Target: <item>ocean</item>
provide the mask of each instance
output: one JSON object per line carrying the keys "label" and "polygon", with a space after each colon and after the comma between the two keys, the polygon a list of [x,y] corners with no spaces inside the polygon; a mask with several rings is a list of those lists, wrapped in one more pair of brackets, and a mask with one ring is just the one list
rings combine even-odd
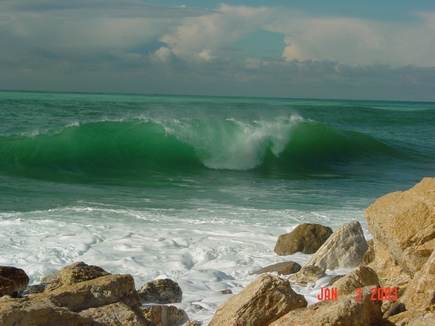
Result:
{"label": "ocean", "polygon": [[[435,103],[415,102],[223,97],[17,92],[1,91],[0,96],[0,264],[24,268],[33,283],[67,265],[77,261],[100,266],[112,273],[128,273],[134,277],[137,288],[154,279],[168,277],[179,283],[183,291],[183,302],[177,306],[186,310],[190,318],[208,323],[218,305],[231,295],[218,293],[228,288],[237,293],[256,277],[249,273],[274,263],[291,260],[303,264],[310,256],[302,254],[280,257],[273,252],[277,237],[303,223],[318,223],[336,229],[343,224],[355,220],[360,222],[369,239],[363,212],[378,197],[390,192],[408,189],[427,176],[435,177]],[[313,286],[296,289],[312,303],[326,279]]]}

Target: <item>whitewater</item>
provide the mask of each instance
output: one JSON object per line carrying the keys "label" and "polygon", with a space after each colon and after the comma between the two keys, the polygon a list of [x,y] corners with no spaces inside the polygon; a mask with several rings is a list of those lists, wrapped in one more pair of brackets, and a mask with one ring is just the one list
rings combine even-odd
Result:
{"label": "whitewater", "polygon": [[[371,237],[365,226],[364,211],[377,198],[388,192],[407,189],[424,177],[435,175],[435,103],[174,96],[0,92],[0,265],[16,266],[25,270],[33,283],[67,265],[77,261],[100,266],[111,273],[132,274],[137,288],[149,281],[160,278],[172,278],[183,289],[183,302],[176,305],[186,311],[191,319],[208,323],[217,307],[232,295],[218,292],[229,288],[235,294],[257,277],[252,272],[274,263],[291,260],[302,264],[310,257],[300,253],[282,258],[273,252],[277,237],[292,230],[301,223],[318,223],[335,229],[355,219],[362,224],[367,239]],[[320,289],[334,275],[347,271],[327,271],[327,277],[305,288],[295,287],[296,291],[305,295],[310,304],[315,302]]]}

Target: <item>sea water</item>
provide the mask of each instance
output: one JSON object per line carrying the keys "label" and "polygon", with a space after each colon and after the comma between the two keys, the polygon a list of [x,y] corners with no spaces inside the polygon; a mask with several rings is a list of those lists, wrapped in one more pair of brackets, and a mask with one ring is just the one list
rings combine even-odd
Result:
{"label": "sea water", "polygon": [[[207,324],[218,306],[232,295],[218,292],[229,288],[236,294],[257,277],[249,274],[272,263],[291,260],[302,264],[310,257],[300,253],[282,258],[273,252],[277,238],[302,223],[318,223],[336,229],[343,224],[355,220],[360,222],[368,239],[364,210],[379,197],[389,192],[408,189],[425,177],[435,175],[435,103],[257,98],[40,93],[36,92],[0,92],[0,265],[10,265],[25,269],[33,283],[67,265],[79,261],[99,266],[112,273],[128,273],[134,277],[137,288],[149,281],[160,278],[172,278],[183,289],[183,302],[177,306],[186,310],[190,318]],[[295,287],[312,304],[328,278],[345,271],[327,271],[328,276],[305,288]]]}

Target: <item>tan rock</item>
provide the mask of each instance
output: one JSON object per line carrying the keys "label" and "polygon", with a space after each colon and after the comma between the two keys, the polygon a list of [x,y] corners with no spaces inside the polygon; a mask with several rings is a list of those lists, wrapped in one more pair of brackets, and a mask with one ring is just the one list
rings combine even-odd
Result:
{"label": "tan rock", "polygon": [[259,274],[275,272],[282,275],[288,275],[293,274],[297,272],[301,269],[301,265],[295,262],[289,261],[287,262],[283,262],[271,265],[263,268],[259,270],[252,273],[250,274]]}
{"label": "tan rock", "polygon": [[368,248],[360,223],[355,221],[343,225],[334,232],[312,257],[308,260],[304,266],[315,265],[327,269],[334,270],[340,268],[349,268],[358,266],[361,262],[364,255]]}
{"label": "tan rock", "polygon": [[345,276],[341,278],[335,282],[334,287],[337,288],[338,295],[355,294],[356,288],[363,288],[367,286],[376,287],[380,286],[378,277],[374,270],[368,267],[362,265],[353,270]]}
{"label": "tan rock", "polygon": [[382,324],[388,326],[392,325],[401,326],[431,326],[435,325],[435,307],[432,306],[424,310],[416,311],[406,311],[396,315],[392,316],[387,319],[387,323]]}
{"label": "tan rock", "polygon": [[416,272],[420,270],[435,247],[435,178],[425,178],[413,188],[403,192],[400,191],[388,194],[380,198],[366,210],[365,215],[367,222],[368,228],[374,240],[375,248],[378,245],[385,249],[403,270],[412,277]]}
{"label": "tan rock", "polygon": [[290,255],[299,252],[307,254],[314,254],[329,237],[333,233],[331,228],[316,224],[301,224],[289,233],[280,235],[275,246],[274,251],[278,256]]}
{"label": "tan rock", "polygon": [[187,322],[181,325],[182,326],[201,326],[201,324],[195,321],[187,321]]}
{"label": "tan rock", "polygon": [[179,285],[175,282],[169,279],[159,279],[146,283],[137,291],[143,303],[144,302],[150,302],[162,304],[173,303],[180,303],[182,300],[182,290]]}
{"label": "tan rock", "polygon": [[102,326],[102,324],[95,322],[92,318],[84,317],[65,308],[55,306],[53,303],[46,298],[45,297],[30,300],[30,298],[19,299],[3,300],[0,305],[0,325],[29,326],[51,325],[74,326],[80,325],[83,326]]}
{"label": "tan rock", "polygon": [[84,325],[98,326],[103,325],[128,326],[156,326],[146,319],[141,310],[141,302],[131,275],[113,275],[96,266],[89,266],[83,263],[75,263],[44,279],[49,285],[24,298],[14,299],[5,296],[1,298],[0,311],[0,325],[36,325]]}
{"label": "tan rock", "polygon": [[46,289],[48,291],[53,290],[63,285],[70,285],[94,279],[102,276],[111,275],[99,266],[88,265],[83,262],[77,262],[63,268],[57,272],[51,275],[44,277],[41,281],[41,283],[49,283]]}
{"label": "tan rock", "polygon": [[375,258],[374,240],[373,239],[369,239],[371,240],[367,241],[368,248],[362,259],[362,264],[367,265],[372,262]]}
{"label": "tan rock", "polygon": [[356,300],[355,295],[339,296],[338,300],[330,301],[322,301],[303,309],[297,309],[290,312],[284,316],[270,324],[270,326],[285,326],[320,325],[325,326],[346,325],[359,326],[376,325],[382,319],[381,305],[381,301],[372,301],[370,288],[361,289],[363,296],[361,301]]}
{"label": "tan rock", "polygon": [[292,289],[289,282],[278,277],[267,274],[263,274],[245,288],[238,294],[230,298],[219,307],[208,326],[220,326],[227,325],[240,326],[244,325],[257,326],[268,325],[273,321],[279,318],[291,310],[307,306],[307,302],[303,296],[295,293]]}
{"label": "tan rock", "polygon": [[114,326],[157,326],[149,320],[141,313],[133,310],[129,307],[122,303],[118,302],[97,308],[91,308],[80,312],[79,315],[90,319],[98,323],[103,325]]}
{"label": "tan rock", "polygon": [[410,275],[404,272],[403,270],[391,256],[380,244],[376,243],[374,246],[374,260],[367,265],[374,270],[377,274],[379,278],[381,287],[388,288],[395,287],[406,288],[408,284],[411,279]]}
{"label": "tan rock", "polygon": [[416,273],[414,279],[410,283],[408,287],[403,295],[400,300],[405,306],[406,310],[422,310],[426,308],[435,304],[435,249],[425,264],[420,271]]}
{"label": "tan rock", "polygon": [[298,273],[294,274],[289,277],[289,281],[292,283],[298,284],[299,285],[305,287],[310,283],[316,283],[318,279],[319,279],[324,276],[325,276],[325,269],[318,266],[312,265],[308,266],[304,266]]}
{"label": "tan rock", "polygon": [[25,271],[21,269],[13,267],[5,266],[0,266],[0,298],[4,295],[17,296],[19,292],[25,289],[29,282],[29,278]]}
{"label": "tan rock", "polygon": [[54,290],[50,291],[47,288],[44,293],[33,295],[36,296],[45,296],[58,306],[65,307],[72,311],[81,311],[86,309],[98,307],[118,302],[123,302],[132,309],[138,309],[141,304],[140,299],[135,289],[134,281],[131,275],[126,274],[124,275],[109,275],[86,281],[70,285],[66,285],[59,287]]}
{"label": "tan rock", "polygon": [[174,306],[166,306],[158,305],[156,306],[151,306],[143,309],[142,312],[145,317],[149,320],[156,324],[156,326],[173,326],[183,322],[188,322],[188,317],[185,311]]}

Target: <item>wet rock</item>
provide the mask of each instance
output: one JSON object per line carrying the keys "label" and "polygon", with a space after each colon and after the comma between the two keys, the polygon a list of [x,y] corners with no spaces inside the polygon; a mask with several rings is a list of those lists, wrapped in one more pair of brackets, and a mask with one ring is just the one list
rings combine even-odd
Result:
{"label": "wet rock", "polygon": [[159,279],[147,283],[142,286],[138,291],[140,297],[143,302],[150,302],[162,304],[173,303],[180,303],[182,300],[182,291],[177,283],[169,279]]}
{"label": "wet rock", "polygon": [[29,278],[25,271],[19,268],[12,267],[6,266],[0,266],[0,297],[6,295],[14,297],[18,296],[19,292],[25,289],[29,282]]}
{"label": "wet rock", "polygon": [[282,275],[288,275],[293,274],[297,272],[301,269],[301,265],[295,262],[290,261],[288,262],[283,262],[271,265],[263,268],[259,270],[252,273],[250,274],[259,274],[275,272]]}
{"label": "wet rock", "polygon": [[305,287],[310,283],[316,283],[318,279],[322,278],[325,274],[325,269],[318,266],[312,265],[310,266],[305,266],[297,273],[290,276],[289,281],[292,283],[298,284],[299,285]]}
{"label": "wet rock", "polygon": [[274,251],[278,256],[290,255],[299,252],[306,254],[311,254],[315,253],[333,232],[331,228],[316,224],[302,224],[297,226],[294,230],[286,234],[280,235],[275,246]]}

